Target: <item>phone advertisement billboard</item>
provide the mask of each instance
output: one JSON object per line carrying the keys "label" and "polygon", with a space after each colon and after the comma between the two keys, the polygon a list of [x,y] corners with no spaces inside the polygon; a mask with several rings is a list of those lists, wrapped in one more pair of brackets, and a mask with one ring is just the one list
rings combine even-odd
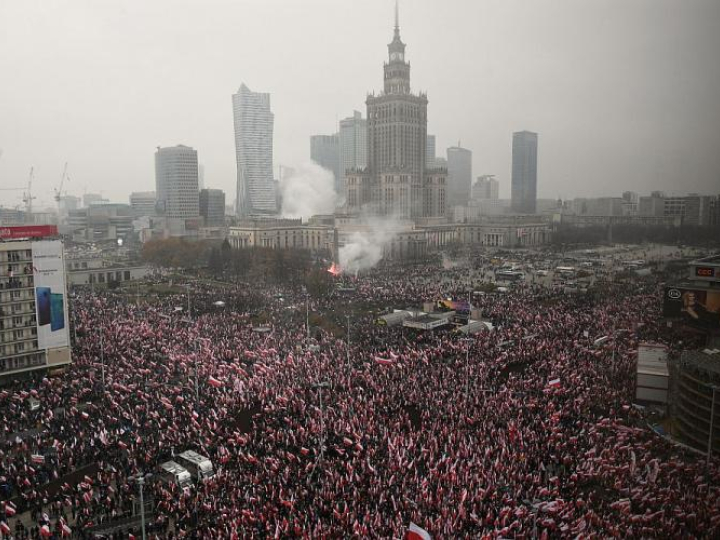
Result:
{"label": "phone advertisement billboard", "polygon": [[688,287],[666,287],[663,305],[663,316],[682,319],[693,326],[709,329],[720,329],[720,290],[712,290]]}
{"label": "phone advertisement billboard", "polygon": [[32,253],[36,308],[38,339],[38,348],[43,349],[69,347],[69,331],[67,298],[64,274],[63,247],[60,241],[54,241],[37,241],[32,243]]}

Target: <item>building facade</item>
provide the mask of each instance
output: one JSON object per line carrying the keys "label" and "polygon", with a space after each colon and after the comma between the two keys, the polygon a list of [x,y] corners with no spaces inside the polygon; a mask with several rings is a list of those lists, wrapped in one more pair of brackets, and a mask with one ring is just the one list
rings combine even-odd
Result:
{"label": "building facade", "polygon": [[336,194],[344,194],[343,177],[340,173],[340,138],[338,134],[333,135],[315,135],[310,137],[310,156],[312,161],[333,173],[334,185]]}
{"label": "building facade", "polygon": [[372,94],[367,97],[367,168],[355,168],[347,174],[347,211],[351,214],[365,213],[380,216],[392,216],[402,219],[412,219],[444,215],[446,204],[446,170],[428,169],[426,164],[427,148],[427,98],[425,94],[412,94],[410,86],[410,65],[405,58],[405,44],[401,41],[397,12],[393,40],[388,46],[389,61],[384,64],[384,91],[378,95]]}
{"label": "building facade", "polygon": [[537,163],[538,137],[537,133],[526,131],[513,133],[512,151],[511,210],[517,213],[526,214],[534,214],[536,210],[537,190]]}
{"label": "building facade", "polygon": [[476,200],[499,200],[499,182],[495,179],[494,175],[483,175],[478,177],[472,187],[471,194],[471,199]]}
{"label": "building facade", "polygon": [[225,223],[225,192],[219,189],[202,189],[199,194],[200,208],[200,215],[203,219],[205,227],[222,227]]}
{"label": "building facade", "polygon": [[[66,286],[63,242],[56,238],[57,228],[41,227],[4,228],[1,233],[3,240],[0,244],[0,380],[9,377],[15,378],[22,373],[64,366],[71,362],[71,347],[69,333],[68,300]],[[19,237],[14,239],[16,231]]]}
{"label": "building facade", "polygon": [[133,215],[136,217],[149,216],[154,216],[156,212],[157,197],[156,192],[152,191],[150,192],[134,192],[130,194],[129,200]]}
{"label": "building facade", "polygon": [[436,139],[435,135],[427,135],[426,146],[426,167],[429,169],[435,167],[436,153]]}
{"label": "building facade", "polygon": [[237,174],[237,186],[236,209],[238,216],[247,216],[253,214],[273,214],[277,212],[277,198],[273,172],[273,139],[274,115],[270,108],[270,94],[253,92],[243,83],[237,93],[232,95],[234,122]]}
{"label": "building facade", "polygon": [[448,170],[446,191],[448,202],[448,207],[450,210],[456,206],[465,205],[470,199],[471,194],[472,172],[472,153],[470,150],[459,147],[451,147],[447,149],[447,170]]}
{"label": "building facade", "polygon": [[195,219],[199,217],[198,162],[197,151],[190,147],[182,145],[178,145],[174,147],[157,148],[155,159],[157,207],[160,214],[168,218],[181,219]]}
{"label": "building facade", "polygon": [[344,119],[339,122],[338,145],[339,159],[340,189],[339,194],[347,194],[346,190],[347,182],[347,172],[353,170],[361,170],[367,167],[368,152],[367,143],[367,120],[362,118],[362,113],[358,111],[354,111],[353,116]]}

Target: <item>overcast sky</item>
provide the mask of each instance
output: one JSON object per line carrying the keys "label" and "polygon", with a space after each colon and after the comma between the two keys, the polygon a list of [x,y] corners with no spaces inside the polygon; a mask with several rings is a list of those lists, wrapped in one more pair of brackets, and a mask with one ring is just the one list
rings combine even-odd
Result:
{"label": "overcast sky", "polygon": [[[50,205],[65,162],[69,163],[68,193],[99,191],[112,200],[126,202],[130,191],[154,190],[154,147],[183,144],[195,147],[205,168],[205,186],[225,189],[228,202],[234,201],[236,177],[231,96],[244,81],[254,91],[270,92],[275,119],[275,165],[295,166],[309,159],[309,135],[335,132],[337,120],[364,108],[365,93],[382,89],[382,67],[392,35],[394,0],[0,0],[0,187],[24,187],[31,165],[37,170],[34,190],[40,201]],[[501,182],[501,197],[509,197],[511,132],[524,129],[539,132],[539,197],[619,195],[623,190],[720,193],[720,0],[402,0],[400,6],[401,37],[406,41],[413,91],[426,91],[429,99],[429,132],[437,135],[438,153],[459,142],[473,151],[473,175],[495,174]],[[21,192],[0,191],[0,205],[19,205]]]}

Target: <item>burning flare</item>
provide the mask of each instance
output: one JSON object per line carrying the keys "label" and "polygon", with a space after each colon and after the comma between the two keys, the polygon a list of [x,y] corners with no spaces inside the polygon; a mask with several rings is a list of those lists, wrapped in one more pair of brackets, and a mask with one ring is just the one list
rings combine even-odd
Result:
{"label": "burning flare", "polygon": [[338,276],[342,271],[340,267],[334,262],[333,261],[332,265],[326,270],[334,276]]}

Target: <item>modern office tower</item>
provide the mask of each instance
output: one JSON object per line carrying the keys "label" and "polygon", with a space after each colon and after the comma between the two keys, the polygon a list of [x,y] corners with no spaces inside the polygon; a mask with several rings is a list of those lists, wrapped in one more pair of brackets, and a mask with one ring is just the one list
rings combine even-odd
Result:
{"label": "modern office tower", "polygon": [[225,192],[219,189],[202,189],[199,195],[200,215],[204,220],[205,227],[220,227],[225,225]]}
{"label": "modern office tower", "polygon": [[352,214],[363,212],[373,215],[390,216],[406,219],[443,216],[446,204],[445,195],[446,171],[437,169],[429,170],[426,164],[427,142],[427,96],[423,94],[412,94],[410,86],[410,65],[405,59],[405,44],[401,41],[397,10],[393,40],[388,46],[389,61],[384,64],[384,91],[378,95],[372,94],[367,97],[367,168],[347,174],[347,211]]}
{"label": "modern office tower", "polygon": [[525,214],[534,214],[536,210],[537,190],[537,159],[538,137],[537,133],[526,131],[513,133],[512,154],[511,206],[513,212]]}
{"label": "modern office tower", "polygon": [[435,166],[436,154],[436,139],[435,135],[426,135],[426,168],[432,168]]}
{"label": "modern office tower", "polygon": [[344,119],[339,122],[339,171],[341,179],[339,183],[341,186],[340,194],[345,192],[346,179],[348,170],[359,170],[367,167],[367,137],[368,127],[367,120],[362,118],[362,114],[358,111],[354,111],[353,116]]}
{"label": "modern office tower", "polygon": [[478,177],[472,187],[471,198],[475,200],[495,200],[499,199],[499,182],[495,179],[494,175],[483,175]]}
{"label": "modern office tower", "polygon": [[451,147],[447,149],[447,167],[448,171],[446,188],[448,209],[452,211],[452,207],[466,205],[470,199],[472,178],[472,151],[459,147]]}
{"label": "modern office tower", "polygon": [[343,192],[340,168],[339,134],[332,135],[315,135],[310,137],[310,152],[311,160],[322,167],[329,170],[333,173],[335,191],[338,195]]}
{"label": "modern office tower", "polygon": [[23,372],[38,371],[51,371],[71,363],[71,351],[63,242],[58,237],[57,226],[23,226],[19,227],[3,227],[0,231],[0,381],[19,379]]}
{"label": "modern office tower", "polygon": [[133,192],[130,194],[129,201],[134,217],[149,216],[154,216],[156,212],[156,207],[157,201],[156,192],[153,191],[149,192]]}
{"label": "modern office tower", "polygon": [[253,214],[273,214],[277,212],[277,200],[273,172],[273,134],[274,116],[270,108],[270,94],[253,92],[243,83],[237,93],[232,96],[233,106],[237,171],[237,187],[236,210],[238,216],[247,216]]}
{"label": "modern office tower", "polygon": [[190,147],[182,145],[172,147],[158,148],[155,157],[157,207],[160,214],[170,218],[186,219],[199,217],[198,170],[197,151]]}

